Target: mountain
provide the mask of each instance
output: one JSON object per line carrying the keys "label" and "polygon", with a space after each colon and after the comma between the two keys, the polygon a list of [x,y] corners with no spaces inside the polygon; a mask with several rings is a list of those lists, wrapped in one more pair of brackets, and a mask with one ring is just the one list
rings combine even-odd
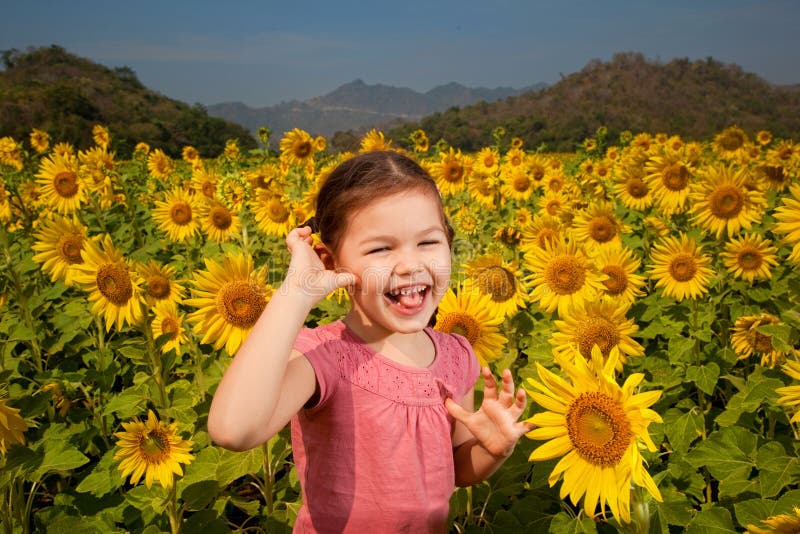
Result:
{"label": "mountain", "polygon": [[498,125],[506,128],[506,141],[515,136],[522,138],[526,147],[533,149],[543,145],[549,150],[572,151],[586,138],[594,135],[600,126],[607,127],[609,141],[616,144],[622,131],[678,134],[688,140],[709,139],[729,125],[738,125],[753,137],[758,130],[769,130],[775,137],[800,139],[800,91],[798,85],[776,86],[734,64],[725,64],[710,58],[703,60],[676,59],[666,63],[648,60],[638,52],[622,52],[614,55],[610,62],[591,61],[581,70],[540,91],[521,94],[490,103],[483,102],[431,114],[422,119],[397,126],[385,133],[399,144],[407,145],[408,134],[418,127],[424,129],[432,143],[442,139],[464,150],[475,150],[493,143],[492,132]]}
{"label": "mountain", "polygon": [[81,150],[92,145],[92,125],[101,124],[108,128],[112,138],[111,148],[121,157],[129,157],[137,142],[144,141],[154,148],[160,148],[172,156],[179,156],[184,145],[194,145],[203,156],[214,157],[221,153],[228,139],[237,139],[242,149],[254,148],[258,145],[252,135],[240,126],[219,118],[210,117],[201,105],[192,106],[163,96],[143,86],[131,69],[126,67],[111,69],[70,53],[61,47],[53,46],[24,51],[10,50],[2,52],[2,61],[5,67],[0,73],[0,137],[11,136],[17,140],[25,140],[33,127],[45,130],[54,140],[69,142]]}
{"label": "mountain", "polygon": [[453,107],[469,105],[479,101],[492,102],[528,91],[543,89],[545,83],[521,89],[514,89],[509,87],[487,88],[469,88],[457,83],[451,83],[436,87],[425,93],[421,93],[408,88],[377,84],[367,84],[359,79],[343,85],[328,94],[303,101],[291,101],[268,107],[254,108],[239,102],[220,103],[208,106],[208,113],[213,116],[223,118],[242,125],[252,132],[256,132],[259,127],[268,126],[273,132],[273,140],[279,140],[284,132],[296,127],[308,131],[314,135],[332,136],[337,131],[357,130],[400,121],[418,120],[427,115]]}

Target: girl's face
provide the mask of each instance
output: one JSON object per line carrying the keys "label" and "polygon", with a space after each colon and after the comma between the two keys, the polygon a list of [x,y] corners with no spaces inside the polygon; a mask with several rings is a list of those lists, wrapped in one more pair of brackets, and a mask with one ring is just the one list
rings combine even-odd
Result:
{"label": "girl's face", "polygon": [[335,268],[357,274],[359,281],[351,291],[353,306],[349,315],[356,314],[362,326],[370,329],[370,335],[385,337],[393,333],[409,333],[421,331],[427,324],[448,287],[451,271],[450,251],[438,201],[429,191],[413,190],[377,199],[350,215],[345,231],[333,259]]}

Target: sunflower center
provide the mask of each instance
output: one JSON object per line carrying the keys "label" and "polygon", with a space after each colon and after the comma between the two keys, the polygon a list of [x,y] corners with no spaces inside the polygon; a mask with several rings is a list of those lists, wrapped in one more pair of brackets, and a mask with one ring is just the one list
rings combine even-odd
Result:
{"label": "sunflower center", "polygon": [[170,445],[167,435],[162,431],[158,429],[142,433],[139,443],[139,449],[142,459],[148,463],[158,463],[163,459],[169,457],[170,449]]}
{"label": "sunflower center", "polygon": [[252,284],[246,281],[239,280],[226,283],[218,292],[216,302],[218,311],[228,323],[240,328],[246,329],[252,327],[265,307],[266,301],[263,294]]}
{"label": "sunflower center", "polygon": [[169,339],[173,340],[177,338],[179,331],[179,323],[173,318],[169,317],[163,319],[161,325],[161,330],[162,334],[171,334]]}
{"label": "sunflower center", "polygon": [[220,206],[215,206],[210,213],[210,221],[215,228],[221,230],[229,230],[233,220],[230,211],[224,207]]}
{"label": "sunflower center", "polygon": [[560,201],[554,199],[547,202],[545,208],[546,212],[551,216],[557,216],[561,210],[562,206]]}
{"label": "sunflower center", "polygon": [[776,154],[779,159],[785,161],[790,159],[793,153],[792,148],[784,146],[776,150]]}
{"label": "sunflower center", "polygon": [[83,241],[82,236],[78,235],[64,235],[59,242],[59,248],[62,258],[65,259],[68,264],[82,264],[83,260],[81,256]]}
{"label": "sunflower center", "polygon": [[73,171],[67,170],[63,170],[55,175],[53,179],[53,186],[60,197],[66,198],[70,198],[74,196],[78,193],[79,187],[77,174]]}
{"label": "sunflower center", "polygon": [[168,278],[160,274],[156,274],[149,277],[147,281],[147,291],[149,295],[159,300],[167,298],[170,293],[170,282]]}
{"label": "sunflower center", "polygon": [[562,255],[554,258],[550,261],[545,270],[545,279],[552,290],[559,295],[567,295],[575,293],[581,289],[585,280],[585,268],[578,259],[573,256],[567,255]]}
{"label": "sunflower center", "polygon": [[559,237],[559,233],[551,229],[542,229],[537,236],[537,242],[540,248],[546,248],[547,245],[551,245],[555,243]]}
{"label": "sunflower center", "polygon": [[607,357],[612,348],[619,343],[619,334],[617,329],[611,321],[601,317],[587,317],[578,327],[576,335],[576,339],[581,355],[588,360],[591,359],[591,350],[595,344],[599,347],[604,357]]}
{"label": "sunflower center", "polygon": [[722,136],[720,140],[720,145],[724,150],[729,151],[733,151],[737,150],[743,146],[745,141],[743,134],[737,131],[732,131]]}
{"label": "sunflower center", "polygon": [[201,187],[201,191],[204,196],[208,198],[214,198],[216,191],[216,186],[213,182],[209,181],[204,181]]}
{"label": "sunflower center", "polygon": [[685,282],[693,279],[697,272],[697,265],[694,256],[684,253],[678,253],[672,260],[669,265],[669,271],[672,278],[679,282]]}
{"label": "sunflower center", "polygon": [[125,305],[133,296],[133,287],[129,273],[127,269],[115,263],[107,263],[102,265],[97,269],[96,280],[96,284],[99,291],[113,304],[119,306]]}
{"label": "sunflower center", "polygon": [[513,298],[516,293],[516,281],[514,275],[506,269],[501,266],[489,266],[480,273],[480,280],[486,292],[492,296],[492,300],[496,302],[505,302]]}
{"label": "sunflower center", "polygon": [[491,168],[494,166],[496,162],[495,158],[493,154],[487,154],[483,159],[483,165],[487,168]]}
{"label": "sunflower center", "polygon": [[443,166],[442,172],[442,176],[445,181],[452,183],[457,183],[462,179],[464,172],[463,166],[456,162],[449,162]]}
{"label": "sunflower center", "polygon": [[475,188],[481,195],[486,196],[492,196],[493,193],[491,183],[486,179],[478,179],[475,184]]}
{"label": "sunflower center", "polygon": [[551,179],[548,183],[548,187],[551,191],[556,192],[560,191],[563,187],[564,184],[562,179],[560,177],[556,177]]}
{"label": "sunflower center", "polygon": [[762,167],[765,176],[770,183],[779,184],[783,184],[786,180],[786,175],[782,166],[770,166],[769,165]]}
{"label": "sunflower center", "polygon": [[290,212],[279,199],[273,199],[267,204],[266,214],[270,220],[276,223],[283,223],[289,218]]}
{"label": "sunflower center", "polygon": [[192,211],[191,207],[188,203],[181,201],[173,203],[170,207],[170,219],[174,224],[183,226],[191,222],[192,218]]}
{"label": "sunflower center", "polygon": [[310,155],[313,149],[311,141],[302,141],[295,144],[293,148],[293,152],[295,156],[300,159],[304,159]]}
{"label": "sunflower center", "polygon": [[539,182],[543,179],[546,173],[545,168],[542,166],[537,165],[531,168],[531,175],[534,181]]}
{"label": "sunflower center", "polygon": [[531,181],[526,174],[518,173],[514,178],[512,182],[512,186],[516,191],[521,193],[525,192],[530,188]]}
{"label": "sunflower center", "polygon": [[472,346],[480,340],[481,325],[470,314],[459,312],[446,313],[437,323],[437,327],[442,331],[448,333],[455,333],[461,335],[467,339]]}
{"label": "sunflower center", "polygon": [[664,169],[662,181],[663,185],[668,189],[672,191],[680,191],[686,188],[689,183],[689,179],[690,177],[688,169],[682,164],[677,163],[668,166]]}
{"label": "sunflower center", "polygon": [[737,255],[737,263],[743,270],[756,270],[761,267],[763,260],[761,252],[756,247],[743,247]]}
{"label": "sunflower center", "polygon": [[644,198],[648,194],[649,190],[647,186],[644,181],[639,178],[631,178],[626,181],[626,190],[630,196],[636,199]]}
{"label": "sunflower center", "polygon": [[608,276],[608,279],[602,282],[605,287],[608,294],[616,296],[621,294],[628,288],[628,277],[625,269],[617,265],[608,265],[602,268],[602,272]]}
{"label": "sunflower center", "polygon": [[591,239],[599,243],[605,243],[616,237],[616,226],[612,220],[606,215],[600,215],[595,217],[594,217],[589,221],[588,228]]}
{"label": "sunflower center", "polygon": [[634,436],[630,422],[621,403],[601,392],[586,392],[581,394],[571,402],[566,417],[568,433],[571,442],[581,457],[588,462],[596,466],[611,467],[620,463]]}
{"label": "sunflower center", "polygon": [[733,185],[723,185],[714,191],[709,198],[709,208],[713,215],[718,218],[727,219],[734,218],[740,213],[744,206],[744,196],[741,190],[737,187]]}

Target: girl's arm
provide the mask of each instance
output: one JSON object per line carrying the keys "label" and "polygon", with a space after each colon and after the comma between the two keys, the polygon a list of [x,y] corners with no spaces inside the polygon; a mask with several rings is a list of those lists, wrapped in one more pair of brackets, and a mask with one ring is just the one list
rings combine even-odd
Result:
{"label": "girl's arm", "polygon": [[481,407],[478,411],[473,411],[474,403],[474,391],[471,391],[458,402],[451,399],[446,399],[446,407],[456,421],[453,437],[456,485],[467,486],[481,482],[493,474],[512,453],[517,442],[521,436],[533,428],[529,423],[518,421],[526,406],[526,396],[524,390],[520,389],[514,395],[514,383],[510,372],[507,368],[502,374],[502,388],[499,392],[497,385],[488,367],[484,367],[482,371],[484,382],[484,397]]}
{"label": "girl's arm", "polygon": [[225,373],[214,395],[208,416],[208,431],[213,441],[222,446],[234,450],[246,450],[264,442],[281,430],[312,396],[316,387],[316,379],[312,366],[302,354],[292,349],[295,340],[313,306],[333,289],[355,283],[355,277],[351,274],[334,272],[326,269],[316,252],[311,247],[311,232],[308,226],[292,230],[285,241],[292,255],[286,278],[273,295],[249,335],[242,344]]}

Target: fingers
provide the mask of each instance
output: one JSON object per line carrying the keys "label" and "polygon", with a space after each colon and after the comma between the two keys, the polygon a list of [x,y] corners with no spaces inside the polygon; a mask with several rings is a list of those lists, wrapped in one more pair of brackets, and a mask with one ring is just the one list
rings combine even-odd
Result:
{"label": "fingers", "polygon": [[463,423],[470,414],[460,405],[451,398],[448,397],[445,401],[445,407],[452,417],[458,421]]}

